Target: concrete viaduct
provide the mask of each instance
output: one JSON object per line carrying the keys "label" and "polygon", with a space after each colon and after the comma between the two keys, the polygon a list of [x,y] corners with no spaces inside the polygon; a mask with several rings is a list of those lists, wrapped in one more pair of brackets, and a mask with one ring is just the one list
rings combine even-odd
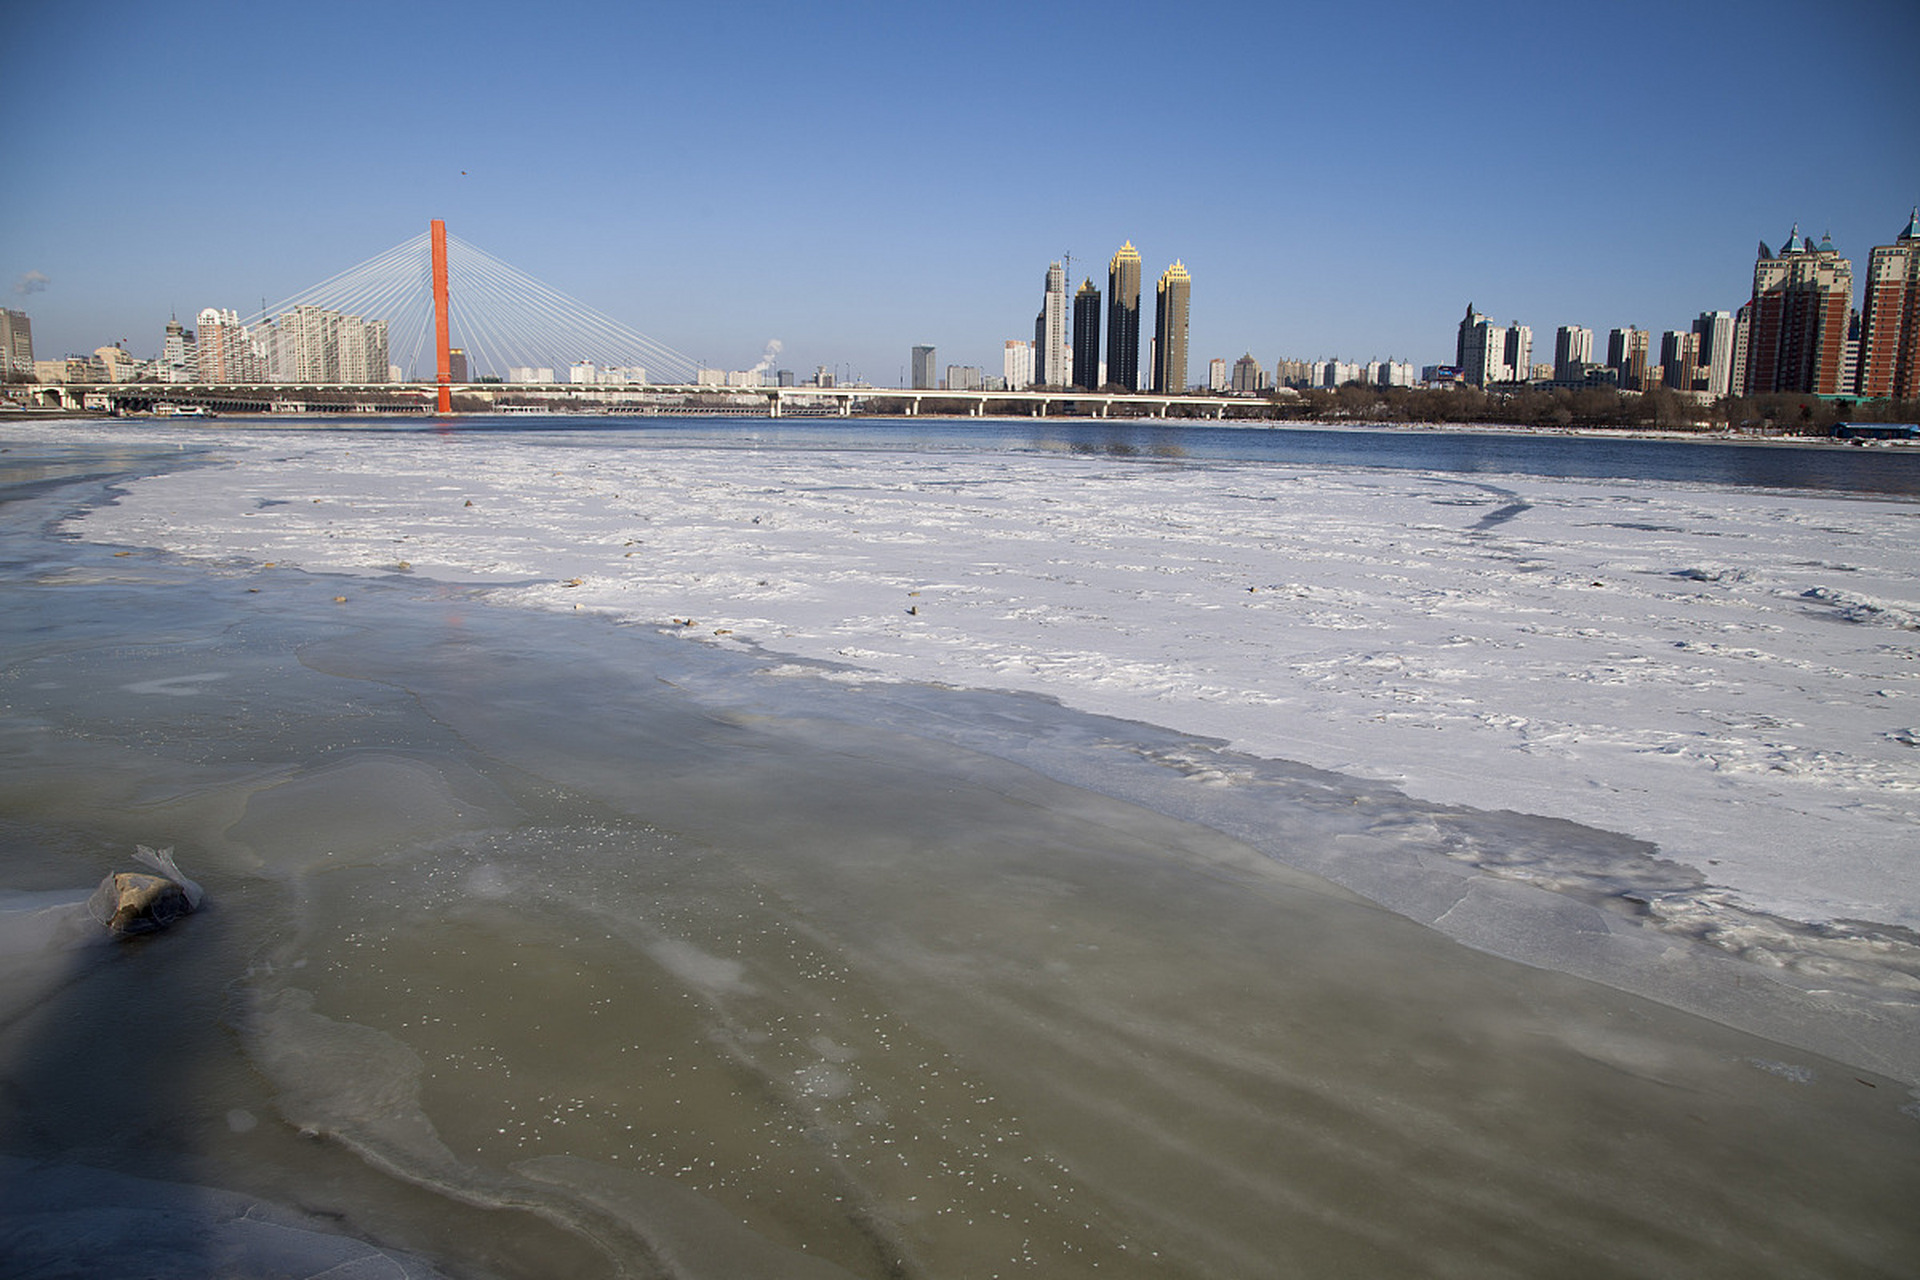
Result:
{"label": "concrete viaduct", "polygon": [[[793,412],[815,416],[825,411],[844,418],[867,412],[918,416],[928,404],[974,417],[984,416],[987,406],[1020,406],[1028,416],[1133,417],[1258,417],[1270,402],[1264,398],[1219,395],[1092,392],[1080,389],[1007,391],[947,391],[861,387],[729,387],[640,384],[622,385],[453,383],[451,393],[470,405],[479,400],[487,406],[467,413],[605,411],[738,414],[758,408],[775,419]],[[247,414],[352,413],[436,413],[439,386],[428,383],[370,384],[120,384],[42,384],[26,389],[28,402],[44,408],[124,413],[203,409],[212,413]],[[502,399],[525,397],[534,404],[495,404]]]}

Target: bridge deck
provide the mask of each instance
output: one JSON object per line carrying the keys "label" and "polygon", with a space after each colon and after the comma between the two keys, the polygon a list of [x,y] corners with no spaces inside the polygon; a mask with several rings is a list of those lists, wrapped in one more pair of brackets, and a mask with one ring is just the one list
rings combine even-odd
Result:
{"label": "bridge deck", "polygon": [[[453,396],[488,405],[480,412],[528,409],[498,402],[503,398],[525,397],[537,402],[624,404],[697,411],[738,412],[744,402],[760,399],[770,417],[826,406],[846,417],[856,411],[916,415],[928,408],[982,417],[988,406],[1021,407],[1035,417],[1057,412],[1086,416],[1167,416],[1176,409],[1184,416],[1258,416],[1273,403],[1268,397],[1107,392],[1081,390],[961,391],[864,387],[720,387],[703,385],[527,383],[454,383]],[[134,384],[43,384],[10,389],[45,407],[133,412],[149,411],[158,405],[199,406],[226,412],[417,412],[437,400],[438,386],[424,383],[331,384]]]}

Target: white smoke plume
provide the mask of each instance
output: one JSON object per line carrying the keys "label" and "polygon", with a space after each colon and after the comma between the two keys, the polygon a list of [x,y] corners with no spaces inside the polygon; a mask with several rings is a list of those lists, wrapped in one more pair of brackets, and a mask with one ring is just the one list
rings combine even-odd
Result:
{"label": "white smoke plume", "polygon": [[761,360],[749,372],[753,374],[763,373],[771,369],[784,348],[783,342],[776,338],[770,340],[765,346]]}
{"label": "white smoke plume", "polygon": [[30,270],[16,279],[13,288],[15,293],[23,295],[35,294],[44,291],[50,283],[50,277],[37,270]]}

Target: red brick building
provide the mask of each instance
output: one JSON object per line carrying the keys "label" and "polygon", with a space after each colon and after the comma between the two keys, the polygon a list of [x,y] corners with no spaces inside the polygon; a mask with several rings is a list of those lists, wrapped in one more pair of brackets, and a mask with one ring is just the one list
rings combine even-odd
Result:
{"label": "red brick building", "polygon": [[1800,235],[1797,225],[1777,256],[1762,242],[1755,268],[1747,354],[1747,393],[1791,392],[1836,396],[1844,390],[1845,346],[1852,299],[1852,266],[1824,237],[1818,246]]}
{"label": "red brick building", "polygon": [[1920,399],[1920,208],[1916,209],[1907,227],[1892,245],[1875,247],[1871,252],[1866,280],[1859,359],[1859,393],[1866,398]]}

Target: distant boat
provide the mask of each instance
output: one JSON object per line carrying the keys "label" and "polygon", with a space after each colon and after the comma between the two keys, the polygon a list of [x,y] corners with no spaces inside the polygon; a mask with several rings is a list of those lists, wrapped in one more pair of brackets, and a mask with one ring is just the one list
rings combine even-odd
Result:
{"label": "distant boat", "polygon": [[210,418],[215,416],[207,407],[200,405],[179,405],[163,404],[155,406],[154,415],[158,417],[179,418]]}

